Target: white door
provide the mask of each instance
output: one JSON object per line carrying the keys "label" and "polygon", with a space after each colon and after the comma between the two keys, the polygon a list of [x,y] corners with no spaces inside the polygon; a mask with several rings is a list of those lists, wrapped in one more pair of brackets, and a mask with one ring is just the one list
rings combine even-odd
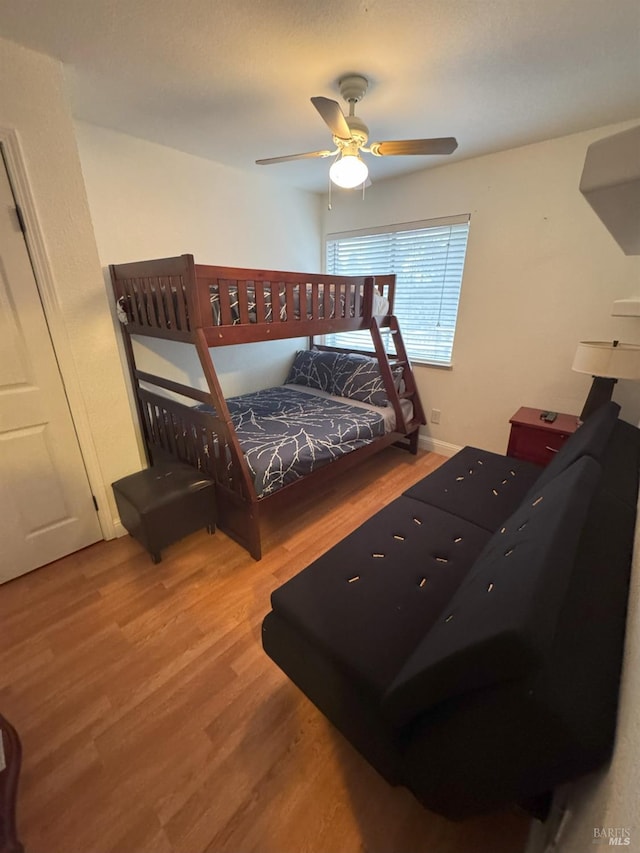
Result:
{"label": "white door", "polygon": [[0,584],[101,539],[102,535],[61,378],[4,163],[0,152]]}

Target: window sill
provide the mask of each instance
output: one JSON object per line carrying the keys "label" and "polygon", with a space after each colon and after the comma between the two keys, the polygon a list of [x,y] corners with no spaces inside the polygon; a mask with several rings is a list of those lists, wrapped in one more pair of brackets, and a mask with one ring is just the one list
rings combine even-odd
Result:
{"label": "window sill", "polygon": [[448,363],[425,361],[427,360],[422,360],[409,356],[412,366],[435,368],[445,370],[453,370],[453,363],[451,362]]}

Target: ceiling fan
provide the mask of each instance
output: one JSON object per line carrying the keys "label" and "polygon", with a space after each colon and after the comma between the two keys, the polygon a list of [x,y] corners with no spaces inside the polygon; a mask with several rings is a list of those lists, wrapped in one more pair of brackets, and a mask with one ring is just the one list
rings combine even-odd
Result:
{"label": "ceiling fan", "polygon": [[366,152],[376,156],[421,155],[449,155],[457,148],[457,140],[453,137],[375,142],[367,146],[369,131],[364,122],[355,115],[355,106],[364,96],[368,88],[368,79],[362,75],[352,73],[339,81],[340,96],[349,104],[349,114],[345,115],[338,102],[322,96],[312,97],[311,101],[332,133],[335,149],[310,152],[256,160],[258,165],[268,165],[295,160],[336,157],[329,171],[331,181],[342,188],[353,188],[362,185],[368,177],[368,167],[359,154]]}

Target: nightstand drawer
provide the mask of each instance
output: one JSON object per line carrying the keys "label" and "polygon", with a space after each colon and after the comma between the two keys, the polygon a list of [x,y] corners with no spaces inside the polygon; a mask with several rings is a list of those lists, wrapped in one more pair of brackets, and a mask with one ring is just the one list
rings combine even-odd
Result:
{"label": "nightstand drawer", "polygon": [[550,463],[553,458],[577,427],[578,421],[576,416],[559,414],[554,423],[546,423],[539,418],[543,410],[534,409],[523,407],[510,419],[511,431],[506,455],[545,466]]}
{"label": "nightstand drawer", "polygon": [[545,431],[516,425],[512,425],[507,455],[520,459],[536,463],[545,466],[552,460],[569,436],[569,433],[549,433]]}

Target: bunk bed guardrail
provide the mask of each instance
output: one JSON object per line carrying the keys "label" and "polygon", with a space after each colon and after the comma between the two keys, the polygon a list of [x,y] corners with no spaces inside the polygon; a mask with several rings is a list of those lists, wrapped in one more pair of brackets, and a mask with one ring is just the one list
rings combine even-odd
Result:
{"label": "bunk bed guardrail", "polygon": [[393,310],[395,275],[350,277],[225,267],[195,264],[192,255],[115,265],[110,268],[120,319],[129,326],[131,334],[144,334],[191,342],[195,330],[203,328],[208,346],[346,331],[368,328],[373,316],[387,317]]}
{"label": "bunk bed guardrail", "polygon": [[[259,560],[261,550],[257,506],[258,499],[253,482],[249,476],[233,427],[211,409],[211,395],[135,370],[136,379],[145,384],[137,386],[138,403],[148,455],[154,464],[163,461],[180,461],[191,465],[214,479],[216,483],[219,523],[226,532]],[[209,408],[205,411],[150,390],[149,384],[205,402]]]}

